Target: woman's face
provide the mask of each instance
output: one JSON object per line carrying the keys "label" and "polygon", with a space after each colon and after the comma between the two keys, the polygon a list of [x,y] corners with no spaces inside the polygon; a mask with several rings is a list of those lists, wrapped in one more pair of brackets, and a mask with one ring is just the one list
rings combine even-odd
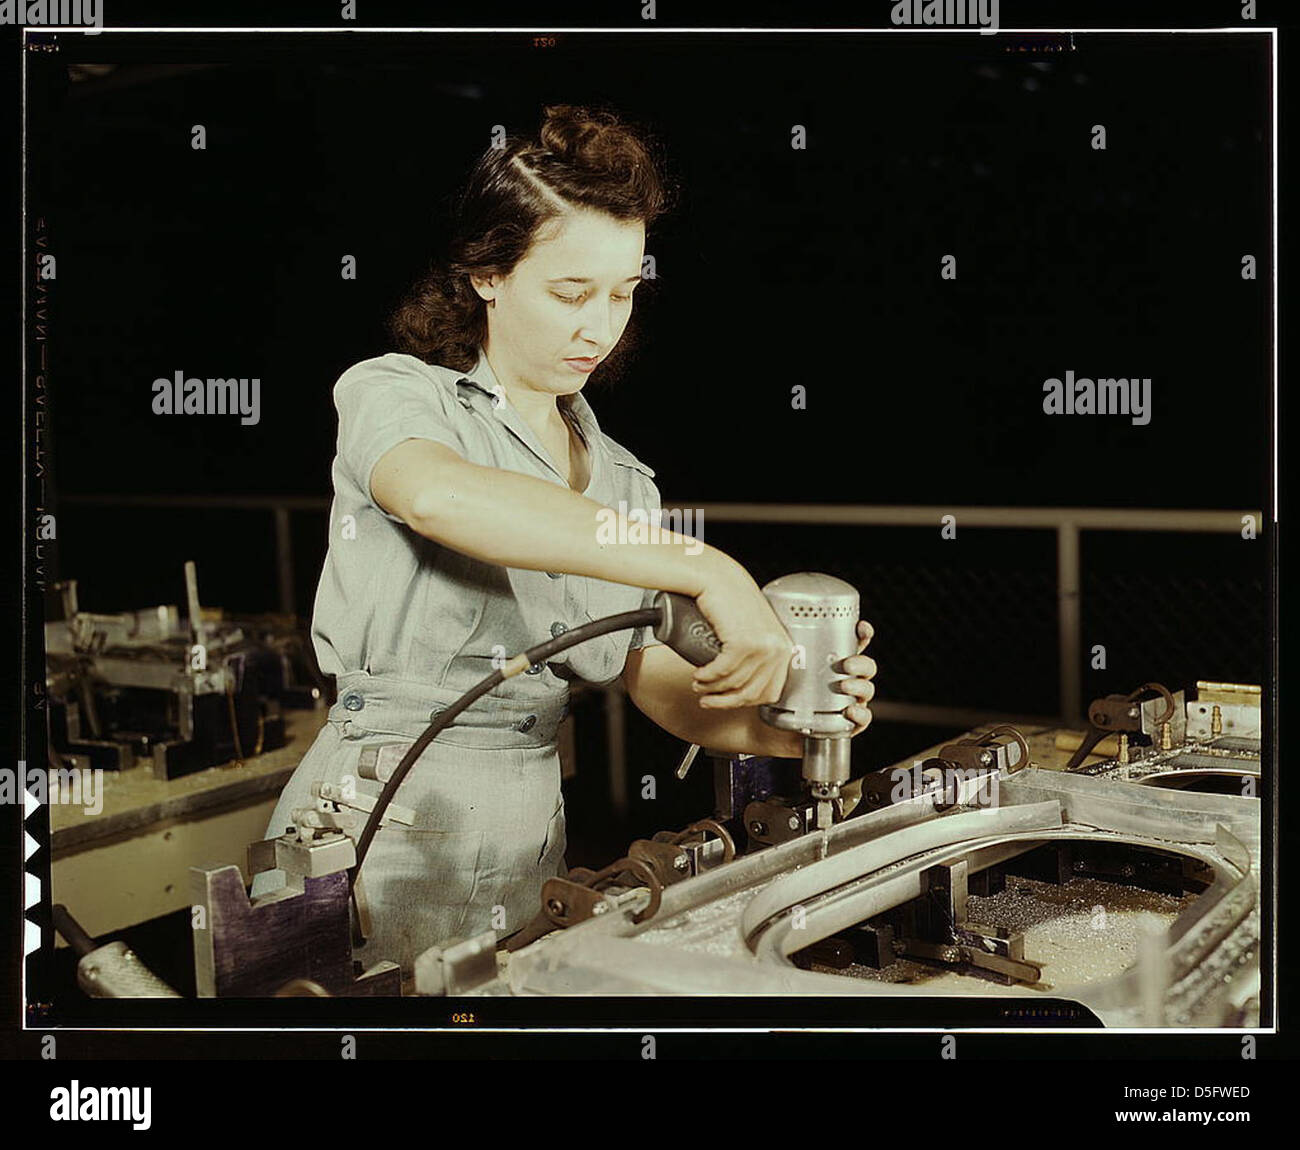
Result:
{"label": "woman's face", "polygon": [[591,372],[592,362],[605,359],[618,342],[631,316],[633,291],[640,280],[646,230],[642,221],[621,221],[595,211],[577,210],[543,228],[530,250],[509,276],[474,282],[481,297],[496,301],[488,311],[488,340],[494,367],[526,386],[559,395],[580,391]]}

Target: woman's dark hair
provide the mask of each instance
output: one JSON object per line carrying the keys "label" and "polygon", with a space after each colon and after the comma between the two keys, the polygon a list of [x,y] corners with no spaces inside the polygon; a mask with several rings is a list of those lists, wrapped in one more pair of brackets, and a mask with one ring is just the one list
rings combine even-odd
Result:
{"label": "woman's dark hair", "polygon": [[[546,107],[537,139],[508,138],[505,147],[489,149],[475,165],[453,211],[447,261],[436,264],[417,282],[388,319],[388,333],[397,349],[431,363],[466,372],[474,366],[487,332],[487,305],[473,289],[469,276],[509,275],[528,251],[541,227],[573,207],[596,210],[623,221],[641,220],[647,227],[669,207],[670,192],[653,153],[652,137],[624,123],[609,109],[558,105]],[[606,379],[619,373],[615,360],[631,346],[630,324],[606,365]]]}

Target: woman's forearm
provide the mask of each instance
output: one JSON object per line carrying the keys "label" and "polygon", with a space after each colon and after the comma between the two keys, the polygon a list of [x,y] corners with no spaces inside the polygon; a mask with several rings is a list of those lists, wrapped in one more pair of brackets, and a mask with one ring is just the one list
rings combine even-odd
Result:
{"label": "woman's forearm", "polygon": [[761,720],[758,706],[729,711],[682,708],[674,735],[712,750],[733,754],[743,754],[782,758],[801,758],[803,753],[803,739],[799,734],[774,728]]}
{"label": "woman's forearm", "polygon": [[709,580],[725,575],[743,577],[743,568],[724,553],[693,538],[650,525],[648,542],[631,542],[627,531],[647,530],[645,524],[633,524],[613,510],[567,488],[523,474],[457,460],[440,464],[437,484],[430,484],[412,501],[408,524],[421,534],[478,559],[510,567],[566,572],[698,597]]}
{"label": "woman's forearm", "polygon": [[693,689],[693,666],[662,644],[652,646],[630,653],[624,679],[630,698],[640,711],[655,723],[679,738],[718,751],[798,759],[803,753],[802,737],[799,733],[779,730],[763,722],[757,706],[726,708],[702,706],[699,693]]}

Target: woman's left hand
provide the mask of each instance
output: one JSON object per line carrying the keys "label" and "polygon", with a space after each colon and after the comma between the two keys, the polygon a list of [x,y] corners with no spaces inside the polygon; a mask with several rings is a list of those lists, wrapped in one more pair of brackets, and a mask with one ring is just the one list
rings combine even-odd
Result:
{"label": "woman's left hand", "polygon": [[855,725],[850,737],[860,734],[871,722],[872,714],[866,704],[874,697],[875,689],[872,681],[877,669],[876,660],[862,654],[874,635],[874,628],[865,620],[858,620],[857,631],[860,641],[857,654],[843,659],[840,665],[840,671],[852,676],[836,684],[837,691],[855,696],[855,700],[842,712]]}

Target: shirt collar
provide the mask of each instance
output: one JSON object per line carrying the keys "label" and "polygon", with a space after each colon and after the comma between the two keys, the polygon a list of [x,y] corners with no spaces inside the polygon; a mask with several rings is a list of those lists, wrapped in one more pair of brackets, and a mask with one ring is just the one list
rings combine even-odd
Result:
{"label": "shirt collar", "polygon": [[[485,395],[492,405],[493,414],[532,451],[534,455],[558,476],[558,471],[530,426],[509,401],[508,394],[498,380],[480,347],[475,366],[458,380],[458,387],[469,387]],[[602,436],[594,412],[580,391],[569,396],[571,408],[585,437],[589,451],[594,453],[601,448]],[[567,478],[560,477],[567,485]]]}

